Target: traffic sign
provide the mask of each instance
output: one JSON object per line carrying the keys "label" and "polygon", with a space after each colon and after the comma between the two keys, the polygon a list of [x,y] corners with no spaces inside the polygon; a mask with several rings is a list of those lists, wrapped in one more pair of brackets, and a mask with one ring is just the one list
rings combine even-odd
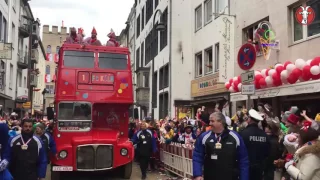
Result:
{"label": "traffic sign", "polygon": [[249,72],[242,73],[241,76],[241,82],[242,84],[246,83],[250,83],[254,81],[255,79],[254,71],[247,71]]}
{"label": "traffic sign", "polygon": [[248,43],[243,45],[242,45],[240,49],[239,50],[237,59],[239,67],[244,70],[250,70],[252,68],[256,61],[256,52],[255,48],[252,44]]}
{"label": "traffic sign", "polygon": [[250,84],[248,85],[242,85],[241,88],[241,94],[244,95],[251,95],[255,94],[255,85],[254,84]]}

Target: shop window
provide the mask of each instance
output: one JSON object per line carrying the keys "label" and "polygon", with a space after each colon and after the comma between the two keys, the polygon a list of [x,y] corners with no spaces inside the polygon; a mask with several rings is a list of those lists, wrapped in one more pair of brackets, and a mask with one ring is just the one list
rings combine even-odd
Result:
{"label": "shop window", "polygon": [[197,77],[201,77],[202,75],[202,52],[197,54],[196,53],[195,60],[195,76]]}
{"label": "shop window", "polygon": [[205,73],[207,74],[212,73],[213,65],[213,58],[212,53],[213,55],[212,48],[211,46],[210,48],[206,49],[205,52]]}
{"label": "shop window", "polygon": [[212,13],[213,15],[212,9],[213,5],[212,4],[212,0],[207,0],[204,2],[205,12],[205,22],[206,24],[212,21]]}
{"label": "shop window", "polygon": [[[318,0],[311,0],[304,3],[300,4],[290,9],[291,16],[293,37],[292,36],[293,42],[294,42],[302,40],[305,40],[311,37],[313,37],[320,34],[320,27],[319,29],[320,23],[320,1]],[[297,21],[295,17],[295,12],[301,7],[299,6],[307,7],[305,6],[310,6],[315,12],[315,18],[313,22],[309,25],[308,26],[304,25],[302,25]]]}
{"label": "shop window", "polygon": [[47,48],[47,53],[49,53],[50,55],[51,51],[51,45],[48,45]]}
{"label": "shop window", "polygon": [[[243,43],[252,42],[254,41],[254,37],[255,37],[254,33],[255,31],[258,27],[259,23],[263,21],[269,21],[269,17],[266,18],[261,20],[243,29]],[[258,56],[262,56],[263,54],[261,48],[256,48],[256,55]]]}
{"label": "shop window", "polygon": [[138,38],[140,34],[140,22],[141,24],[140,18],[140,14],[137,19],[137,24],[136,29],[137,27],[136,32],[136,38]]}
{"label": "shop window", "polygon": [[218,43],[216,44],[215,45],[215,72],[219,72],[219,43]]}
{"label": "shop window", "polygon": [[202,28],[202,5],[198,6],[195,10],[195,29],[196,31]]}

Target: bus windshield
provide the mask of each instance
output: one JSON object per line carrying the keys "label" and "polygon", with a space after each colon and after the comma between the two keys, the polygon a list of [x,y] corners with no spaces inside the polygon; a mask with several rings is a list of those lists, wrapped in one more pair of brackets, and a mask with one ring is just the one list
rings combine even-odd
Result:
{"label": "bus windshield", "polygon": [[59,102],[58,115],[58,119],[61,120],[91,120],[91,105],[92,104],[83,102],[83,103],[65,102],[61,102],[60,104]]}
{"label": "bus windshield", "polygon": [[99,53],[99,68],[104,69],[109,69],[122,70],[126,70],[128,66],[128,64],[127,55],[123,54],[107,53]]}
{"label": "bus windshield", "polygon": [[64,51],[63,63],[64,67],[79,68],[94,68],[94,52],[75,51],[74,51]]}

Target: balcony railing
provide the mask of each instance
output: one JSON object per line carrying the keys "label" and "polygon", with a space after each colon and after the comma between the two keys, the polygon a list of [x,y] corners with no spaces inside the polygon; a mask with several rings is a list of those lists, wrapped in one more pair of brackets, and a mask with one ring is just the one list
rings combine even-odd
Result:
{"label": "balcony railing", "polygon": [[38,49],[32,49],[31,54],[31,60],[35,62],[36,63],[38,63],[39,59],[39,53]]}
{"label": "balcony railing", "polygon": [[18,87],[17,90],[17,98],[15,99],[25,102],[28,100],[28,92],[29,92],[28,88],[20,87]]}
{"label": "balcony railing", "polygon": [[23,69],[27,69],[28,67],[28,53],[26,52],[21,51],[23,50],[19,50],[18,56],[18,60],[17,65],[18,63],[18,68]]}
{"label": "balcony railing", "polygon": [[38,83],[38,76],[35,74],[31,74],[30,77],[30,85],[36,87]]}
{"label": "balcony railing", "polygon": [[29,31],[30,28],[28,27],[30,27],[27,20],[21,17],[20,22],[19,28],[19,32],[20,36],[21,36],[25,38],[29,37],[30,34]]}

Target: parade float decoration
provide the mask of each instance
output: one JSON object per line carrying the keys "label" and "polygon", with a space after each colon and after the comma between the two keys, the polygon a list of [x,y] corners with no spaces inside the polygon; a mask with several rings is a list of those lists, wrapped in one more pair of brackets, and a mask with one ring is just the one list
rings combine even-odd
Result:
{"label": "parade float decoration", "polygon": [[[263,89],[273,87],[278,87],[287,84],[295,84],[295,83],[320,79],[320,57],[316,57],[306,61],[302,59],[297,59],[295,62],[287,61],[282,64],[279,63],[274,66],[267,69],[262,69],[261,71],[257,70],[255,72],[255,79],[254,83],[255,85],[255,89]],[[238,76],[231,79],[225,83],[225,88],[229,90],[232,93],[241,91],[241,75]]]}

